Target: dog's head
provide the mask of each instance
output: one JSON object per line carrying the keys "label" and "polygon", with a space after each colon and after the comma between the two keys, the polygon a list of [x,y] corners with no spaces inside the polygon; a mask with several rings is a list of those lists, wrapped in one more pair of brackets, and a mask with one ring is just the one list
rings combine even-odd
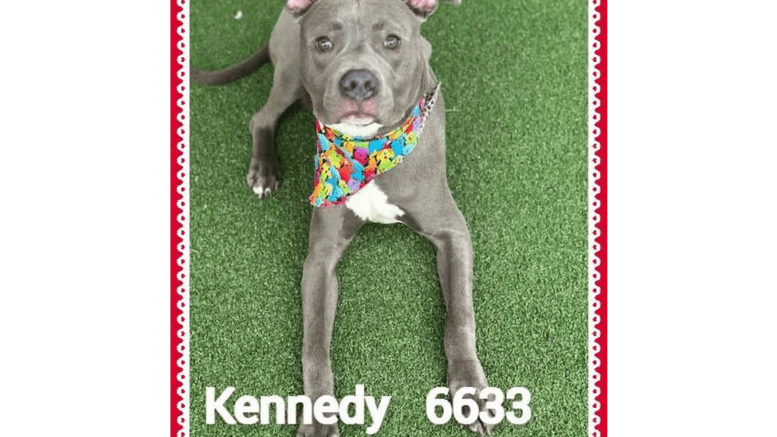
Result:
{"label": "dog's head", "polygon": [[[314,113],[319,120],[330,125],[341,123],[364,126],[376,123],[385,127],[401,123],[408,109],[414,106],[421,95],[430,90],[421,90],[422,80],[427,71],[432,46],[420,35],[420,25],[438,6],[438,0],[287,0],[287,9],[300,21],[301,35],[301,72],[303,83],[311,97]],[[441,0],[457,6],[461,0]]]}

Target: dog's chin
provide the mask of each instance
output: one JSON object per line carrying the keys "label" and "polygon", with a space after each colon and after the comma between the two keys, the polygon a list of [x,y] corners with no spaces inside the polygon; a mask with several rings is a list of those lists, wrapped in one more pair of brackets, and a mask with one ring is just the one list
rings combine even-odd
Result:
{"label": "dog's chin", "polygon": [[343,123],[355,126],[368,126],[376,121],[377,117],[373,116],[369,114],[349,114],[344,116],[339,119],[338,124],[343,124]]}

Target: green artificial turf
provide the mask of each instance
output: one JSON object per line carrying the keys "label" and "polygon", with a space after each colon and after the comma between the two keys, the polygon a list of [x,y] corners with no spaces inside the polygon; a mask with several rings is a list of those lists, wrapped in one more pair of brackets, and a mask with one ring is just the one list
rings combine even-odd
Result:
{"label": "green artificial turf", "polygon": [[[449,186],[470,227],[475,253],[474,297],[479,355],[493,387],[526,386],[532,393],[533,419],[520,428],[504,422],[494,431],[501,436],[584,436],[587,428],[586,219],[587,4],[585,0],[464,0],[461,8],[442,6],[421,28],[433,47],[432,66],[443,85],[447,109],[447,161]],[[191,86],[191,436],[294,436],[295,425],[205,425],[205,386],[237,386],[237,394],[290,396],[302,393],[300,283],[308,240],[314,150],[314,117],[296,103],[282,119],[277,133],[282,185],[269,199],[259,200],[246,188],[245,177],[250,157],[251,137],[247,127],[250,117],[263,106],[272,85],[272,67],[267,65],[249,77],[222,87]],[[365,383],[368,394],[393,396],[380,436],[467,436],[471,432],[452,423],[434,427],[425,417],[425,396],[432,387],[445,385],[445,363],[442,340],[445,313],[432,245],[404,225],[365,225],[338,264],[339,300],[331,350],[337,398],[353,393],[355,384]],[[191,0],[191,62],[196,68],[219,69],[247,57],[267,41],[283,4],[273,0]],[[342,437],[363,436],[366,426],[339,425]]]}

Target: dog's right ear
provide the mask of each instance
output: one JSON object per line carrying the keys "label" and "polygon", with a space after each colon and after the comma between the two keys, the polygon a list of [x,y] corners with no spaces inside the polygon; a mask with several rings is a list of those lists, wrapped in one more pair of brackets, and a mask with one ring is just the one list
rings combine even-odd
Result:
{"label": "dog's right ear", "polygon": [[312,5],[316,0],[284,0],[286,3],[286,8],[293,16],[298,17],[304,14]]}

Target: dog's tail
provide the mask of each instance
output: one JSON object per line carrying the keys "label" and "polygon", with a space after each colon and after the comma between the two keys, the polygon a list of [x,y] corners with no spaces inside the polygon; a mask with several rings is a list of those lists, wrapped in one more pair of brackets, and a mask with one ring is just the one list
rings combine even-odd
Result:
{"label": "dog's tail", "polygon": [[207,71],[191,69],[192,80],[199,83],[217,85],[228,83],[246,76],[258,69],[264,63],[270,59],[269,48],[269,44],[266,44],[255,53],[251,57],[229,67],[215,71]]}

